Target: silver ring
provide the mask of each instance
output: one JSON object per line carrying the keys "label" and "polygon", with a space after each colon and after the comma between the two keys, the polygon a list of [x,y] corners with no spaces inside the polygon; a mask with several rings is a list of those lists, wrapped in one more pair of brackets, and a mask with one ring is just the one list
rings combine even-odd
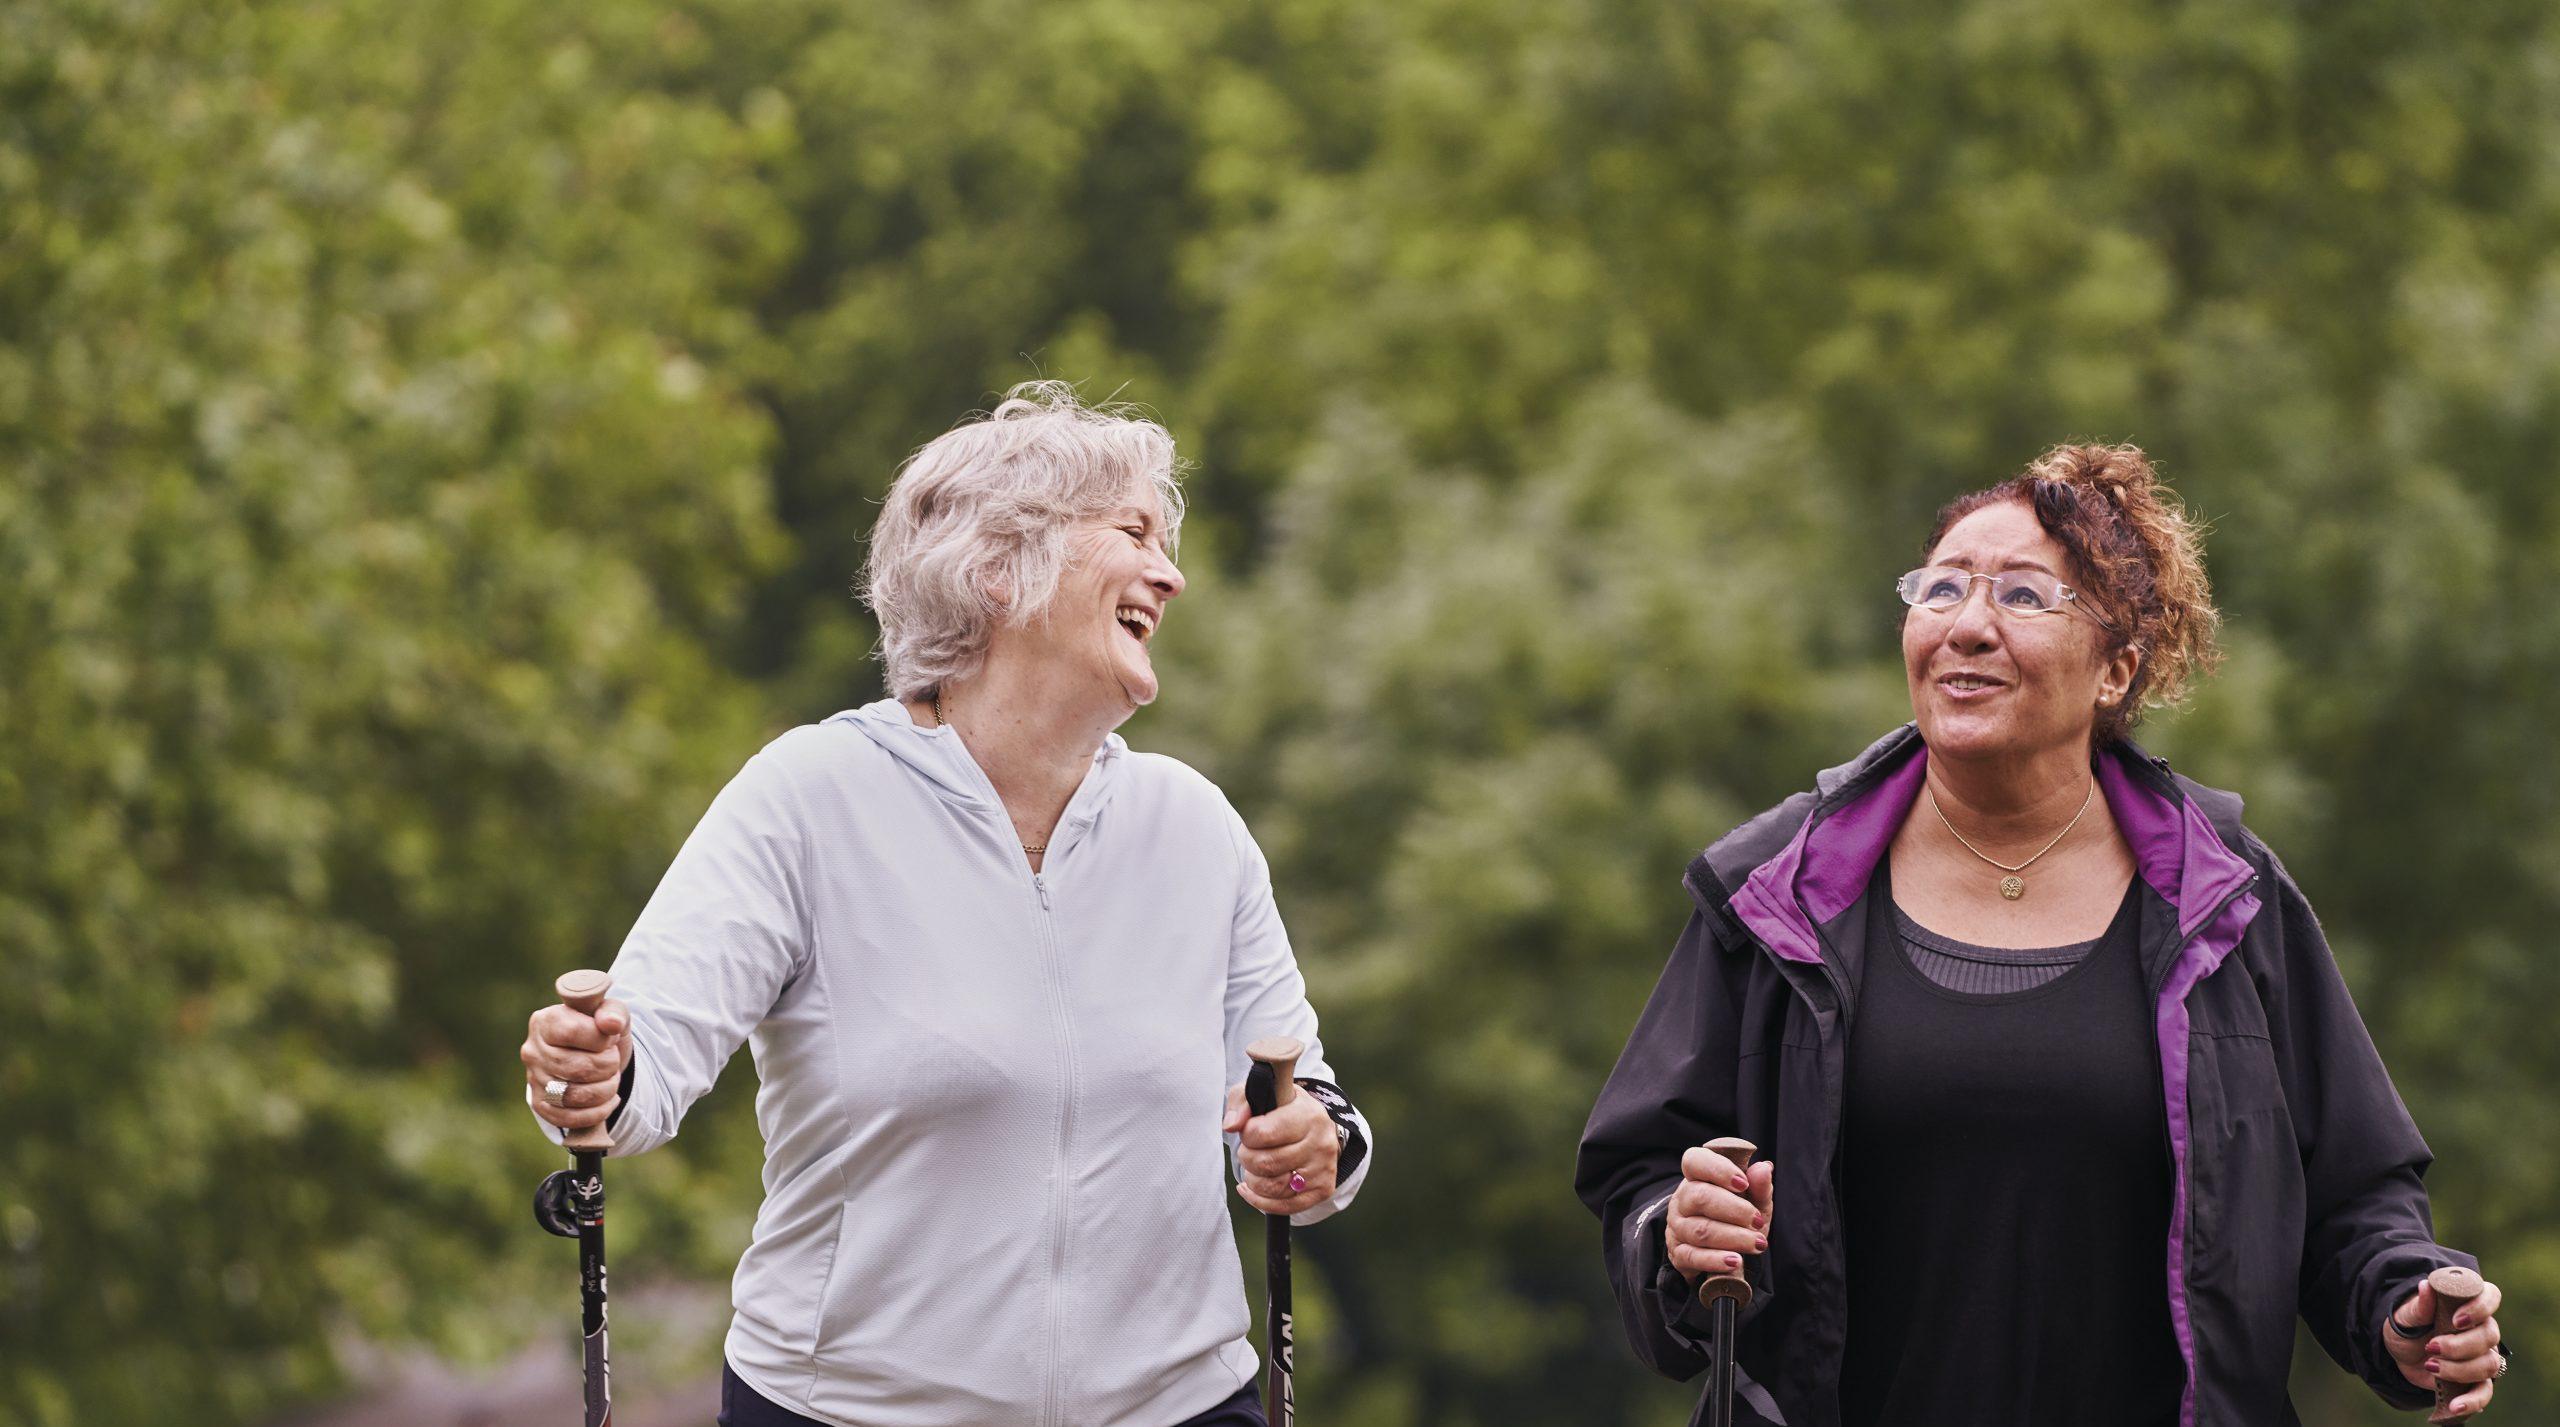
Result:
{"label": "silver ring", "polygon": [[2510,1358],[2504,1349],[2500,1347],[2492,1350],[2497,1352],[2499,1359],[2497,1367],[2493,1370],[2489,1380],[2493,1382],[2501,1378],[2510,1365]]}
{"label": "silver ring", "polygon": [[553,1108],[562,1109],[567,1108],[565,1099],[569,1086],[565,1080],[554,1078],[546,1083],[542,1092],[544,1101]]}

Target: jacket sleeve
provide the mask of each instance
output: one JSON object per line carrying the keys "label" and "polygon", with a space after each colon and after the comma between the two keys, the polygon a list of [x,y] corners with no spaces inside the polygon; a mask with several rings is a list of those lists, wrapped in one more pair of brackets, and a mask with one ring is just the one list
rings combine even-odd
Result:
{"label": "jacket sleeve", "polygon": [[[1669,1264],[1663,1232],[1668,1200],[1681,1181],[1680,1161],[1685,1149],[1739,1130],[1735,1093],[1739,997],[1728,979],[1744,959],[1722,956],[1706,914],[1694,911],[1586,1124],[1577,1159],[1576,1191],[1601,1221],[1604,1262],[1631,1344],[1644,1363],[1674,1380],[1687,1380],[1707,1368],[1707,1320],[1686,1279]],[[1745,1256],[1746,1274],[1755,1290],[1745,1321],[1767,1307],[1769,1287],[1760,1257]]]}
{"label": "jacket sleeve", "polygon": [[[805,837],[790,769],[777,743],[753,757],[717,797],[684,844],[624,941],[611,969],[613,994],[630,1009],[632,1060],[625,1077],[624,1102],[611,1120],[616,1158],[640,1153],[671,1140],[685,1111],[703,1094],[805,962],[809,941],[804,866]],[[557,1144],[562,1132],[537,1118],[537,1126]]]}
{"label": "jacket sleeve", "polygon": [[2270,1027],[2304,1171],[2306,1226],[2299,1291],[2301,1313],[2326,1352],[2394,1407],[2431,1406],[2431,1394],[2408,1383],[2384,1348],[2385,1317],[2437,1267],[2477,1265],[2473,1257],[2436,1245],[2422,1177],[2432,1158],[2382,1064],[2307,901],[2271,853],[2283,969]]}
{"label": "jacket sleeve", "polygon": [[[1350,1206],[1374,1163],[1374,1144],[1367,1122],[1340,1088],[1318,1033],[1318,1021],[1276,904],[1268,864],[1241,818],[1227,808],[1228,830],[1240,859],[1224,1001],[1225,1055],[1232,1084],[1244,1079],[1250,1065],[1246,1047],[1259,1038],[1284,1034],[1304,1043],[1295,1077],[1334,1122],[1343,1138],[1336,1191],[1329,1199],[1290,1216],[1292,1225],[1308,1226]],[[1228,1135],[1231,1173],[1238,1137]]]}

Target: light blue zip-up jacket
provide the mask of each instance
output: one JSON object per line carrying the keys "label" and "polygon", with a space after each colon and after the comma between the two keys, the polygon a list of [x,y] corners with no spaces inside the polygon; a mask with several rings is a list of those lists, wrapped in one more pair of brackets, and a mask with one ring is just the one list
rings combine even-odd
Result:
{"label": "light blue zip-up jacket", "polygon": [[[1299,1075],[1333,1081],[1258,847],[1219,789],[1182,763],[1108,738],[1051,837],[1041,874],[1031,872],[993,788],[957,737],[884,701],[788,732],[757,754],[719,795],[664,877],[613,963],[614,993],[630,1006],[636,1075],[615,1126],[616,1158],[657,1147],[745,1040],[757,1064],[766,1195],[735,1277],[727,1360],[749,1385],[782,1406],[845,1427],[1050,1427],[1177,1423],[1227,1398],[1256,1374],[1219,1129],[1227,1086],[1244,1079],[1249,1041],[1284,1034],[1307,1043]],[[1365,1154],[1331,1201],[1296,1217],[1310,1223],[1348,1204],[1375,1158]]]}

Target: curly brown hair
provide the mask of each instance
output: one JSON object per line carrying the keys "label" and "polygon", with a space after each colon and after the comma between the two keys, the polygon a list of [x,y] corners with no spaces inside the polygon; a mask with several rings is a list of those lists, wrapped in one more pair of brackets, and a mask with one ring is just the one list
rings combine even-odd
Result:
{"label": "curly brown hair", "polygon": [[2051,448],[2006,482],[1957,498],[1942,508],[1923,550],[1925,559],[1956,522],[1987,506],[2023,500],[2076,566],[2076,584],[2107,623],[2110,655],[2131,646],[2139,655],[2134,679],[2120,703],[2099,709],[2094,738],[2101,745],[2125,738],[2145,708],[2175,706],[2221,658],[2215,635],[2220,622],[2201,555],[2203,528],[2158,478],[2147,456],[2136,446],[2067,444]]}

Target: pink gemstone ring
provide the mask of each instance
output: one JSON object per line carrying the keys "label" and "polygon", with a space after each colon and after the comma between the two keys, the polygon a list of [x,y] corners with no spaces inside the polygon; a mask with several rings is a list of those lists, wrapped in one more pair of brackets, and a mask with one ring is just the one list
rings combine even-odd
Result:
{"label": "pink gemstone ring", "polygon": [[1294,1171],[1289,1176],[1287,1183],[1289,1190],[1293,1193],[1302,1193],[1309,1187],[1302,1173]]}

